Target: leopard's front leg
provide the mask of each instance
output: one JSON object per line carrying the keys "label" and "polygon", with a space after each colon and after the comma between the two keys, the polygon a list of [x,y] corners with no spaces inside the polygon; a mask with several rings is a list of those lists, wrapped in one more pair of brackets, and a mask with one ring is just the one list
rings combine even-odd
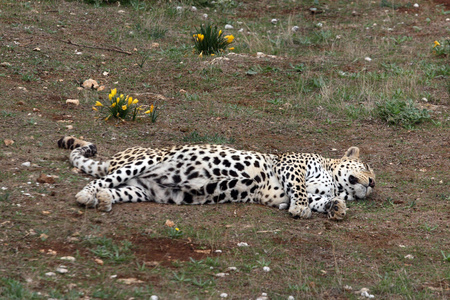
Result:
{"label": "leopard's front leg", "polygon": [[309,207],[313,210],[311,211],[327,214],[328,218],[336,220],[341,220],[345,217],[347,209],[346,205],[344,200],[336,197],[332,198],[326,196],[308,193],[308,197]]}
{"label": "leopard's front leg", "polygon": [[[87,185],[81,191],[76,194],[76,200],[79,204],[84,205],[88,207],[96,207],[99,203],[99,199],[103,200],[111,197],[107,197],[108,195],[103,192],[98,195],[99,192],[105,189],[112,189],[121,185],[125,184],[135,177],[138,177],[148,169],[141,166],[145,163],[143,163],[138,165],[142,168],[138,168],[138,166],[128,165],[114,171],[102,178],[95,180],[91,182]],[[111,210],[110,206],[109,204],[107,208],[102,205],[101,209],[105,211]]]}
{"label": "leopard's front leg", "polygon": [[303,185],[297,185],[293,187],[292,188],[292,189],[289,194],[290,198],[290,202],[289,213],[294,217],[306,218],[310,218],[312,214],[312,212],[308,204],[307,194],[306,193],[305,186]]}

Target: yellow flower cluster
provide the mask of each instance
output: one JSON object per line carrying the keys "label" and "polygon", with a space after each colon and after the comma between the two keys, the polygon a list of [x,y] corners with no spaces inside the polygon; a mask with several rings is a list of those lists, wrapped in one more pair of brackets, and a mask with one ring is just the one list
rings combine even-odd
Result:
{"label": "yellow flower cluster", "polygon": [[204,37],[204,35],[202,34],[194,34],[193,36],[196,41],[201,41],[199,42],[203,41]]}
{"label": "yellow flower cluster", "polygon": [[227,44],[228,42],[229,44],[233,42],[234,38],[234,36],[232,35],[227,35],[223,37],[227,40]]}
{"label": "yellow flower cluster", "polygon": [[441,45],[437,40],[433,42],[435,43],[434,44],[433,48],[434,48]]}
{"label": "yellow flower cluster", "polygon": [[148,114],[149,114],[153,113],[154,109],[154,105],[151,105],[149,110],[148,110],[143,113]]}

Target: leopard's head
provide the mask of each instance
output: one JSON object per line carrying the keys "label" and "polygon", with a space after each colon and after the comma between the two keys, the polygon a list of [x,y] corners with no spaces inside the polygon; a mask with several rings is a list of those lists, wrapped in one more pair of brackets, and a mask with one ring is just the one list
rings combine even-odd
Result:
{"label": "leopard's head", "polygon": [[345,200],[352,200],[365,198],[371,194],[375,186],[375,174],[368,164],[360,162],[359,157],[359,148],[355,147],[352,147],[347,150],[345,154],[341,159],[337,161],[335,168],[333,170],[333,177],[335,181],[338,196]]}

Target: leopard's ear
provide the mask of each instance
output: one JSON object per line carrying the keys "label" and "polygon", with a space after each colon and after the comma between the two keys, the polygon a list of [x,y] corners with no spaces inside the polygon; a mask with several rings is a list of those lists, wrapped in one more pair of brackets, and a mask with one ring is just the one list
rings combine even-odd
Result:
{"label": "leopard's ear", "polygon": [[350,147],[346,152],[343,158],[355,159],[358,160],[359,158],[359,153],[360,151],[358,147]]}

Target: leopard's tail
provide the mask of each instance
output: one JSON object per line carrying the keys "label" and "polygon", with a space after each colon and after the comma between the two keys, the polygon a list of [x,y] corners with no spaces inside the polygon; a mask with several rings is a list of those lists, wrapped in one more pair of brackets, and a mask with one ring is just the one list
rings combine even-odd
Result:
{"label": "leopard's tail", "polygon": [[84,141],[76,138],[72,136],[65,136],[58,140],[58,147],[72,150],[70,157],[70,161],[72,165],[86,173],[92,176],[100,178],[106,176],[108,171],[109,166],[109,162],[104,162],[96,161],[90,158],[96,155],[97,149],[95,145],[89,142]]}

